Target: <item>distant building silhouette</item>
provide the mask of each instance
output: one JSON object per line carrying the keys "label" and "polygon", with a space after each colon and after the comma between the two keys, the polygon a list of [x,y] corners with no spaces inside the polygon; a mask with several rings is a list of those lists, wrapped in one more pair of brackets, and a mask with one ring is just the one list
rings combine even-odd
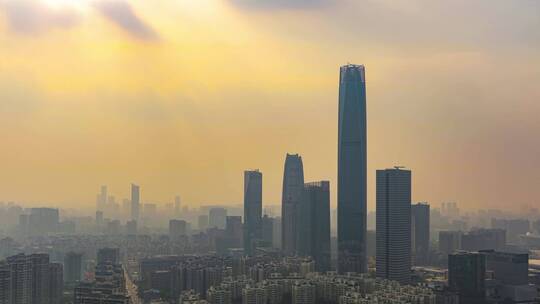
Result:
{"label": "distant building silhouette", "polygon": [[244,248],[245,254],[252,255],[257,242],[261,238],[262,206],[262,174],[259,170],[244,171]]}
{"label": "distant building silhouette", "polygon": [[102,248],[98,250],[97,255],[97,264],[109,264],[113,265],[121,263],[120,262],[120,249],[118,248],[111,248],[105,247],[107,248]]}
{"label": "distant building silhouette", "polygon": [[229,241],[230,248],[238,248],[242,247],[243,238],[243,234],[242,217],[240,216],[227,216],[226,221],[226,236]]}
{"label": "distant building silhouette", "polygon": [[209,228],[209,216],[206,214],[202,215],[199,215],[198,218],[198,229],[204,231]]}
{"label": "distant building silhouette", "polygon": [[209,211],[209,227],[215,227],[219,229],[225,229],[226,224],[227,210],[228,209],[222,208],[211,208]]}
{"label": "distant building silhouette", "polygon": [[298,240],[298,253],[303,256],[311,256],[315,261],[316,270],[322,272],[330,271],[330,257],[331,253],[330,242],[330,186],[328,181],[322,181],[320,182],[306,183],[304,187],[303,196],[299,207]]}
{"label": "distant building silhouette", "polygon": [[261,226],[262,224],[261,233],[261,239],[264,247],[272,247],[273,245],[273,234],[274,218],[270,217],[266,214],[262,217],[262,221]]}
{"label": "distant building silhouette", "polygon": [[174,212],[176,217],[180,216],[181,204],[181,198],[178,194],[176,197],[175,195]]}
{"label": "distant building silhouette", "polygon": [[64,258],[64,274],[65,282],[71,283],[80,281],[82,278],[82,254],[75,252],[67,252]]}
{"label": "distant building silhouette", "polygon": [[186,221],[182,220],[179,220],[173,219],[169,221],[169,235],[171,239],[175,239],[182,236],[186,235],[187,225]]}
{"label": "distant building silhouette", "polygon": [[139,220],[140,212],[140,189],[139,185],[131,184],[131,219],[134,220]]}
{"label": "distant building silhouette", "polygon": [[425,265],[428,263],[430,244],[430,206],[426,203],[419,203],[411,206],[412,240],[412,246],[414,261],[414,265]]}
{"label": "distant building silhouette", "polygon": [[294,255],[297,251],[297,226],[299,219],[298,210],[302,196],[304,185],[304,178],[302,158],[297,154],[287,154],[285,162],[284,171],[282,195],[282,205],[281,226],[282,250],[287,255]]}
{"label": "distant building silhouette", "polygon": [[30,208],[30,214],[28,218],[29,230],[30,234],[35,236],[40,235],[45,235],[48,233],[53,233],[57,232],[59,223],[59,210],[51,208]]}
{"label": "distant building silhouette", "polygon": [[499,219],[493,218],[491,221],[491,227],[495,229],[501,229],[506,231],[506,239],[507,243],[514,244],[519,244],[520,240],[520,236],[525,235],[530,231],[530,222],[526,219]]}
{"label": "distant building silhouette", "polygon": [[506,245],[506,231],[502,229],[476,229],[478,230],[473,230],[466,233],[461,236],[461,249],[467,251],[492,250],[503,250]]}
{"label": "distant building silhouette", "polygon": [[405,284],[410,282],[411,273],[411,171],[396,168],[394,169],[377,170],[376,175],[376,214],[377,218],[376,225],[376,273],[377,277],[396,281]]}
{"label": "distant building silhouette", "polygon": [[449,255],[449,254],[453,253],[461,248],[461,242],[462,232],[460,231],[440,231],[439,234],[439,252],[440,252],[445,255]]}
{"label": "distant building silhouette", "polygon": [[131,220],[126,222],[126,234],[129,235],[137,235],[138,230],[137,226],[137,221],[135,220]]}
{"label": "distant building silhouette", "polygon": [[349,65],[340,67],[339,100],[338,138],[338,241],[338,269],[339,273],[348,272],[367,272],[366,242],[367,182],[366,173],[367,175],[366,102],[365,68],[361,65]]}

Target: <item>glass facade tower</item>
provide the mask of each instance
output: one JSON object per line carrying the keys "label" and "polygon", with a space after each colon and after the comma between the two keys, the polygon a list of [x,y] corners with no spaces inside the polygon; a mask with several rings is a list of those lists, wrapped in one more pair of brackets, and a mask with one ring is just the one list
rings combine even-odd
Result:
{"label": "glass facade tower", "polygon": [[340,67],[339,102],[338,138],[338,269],[339,273],[348,272],[356,272],[363,273],[367,271],[366,245],[366,235],[367,167],[367,157],[366,153],[367,141],[365,68],[361,65],[349,65]]}
{"label": "glass facade tower", "polygon": [[304,187],[304,179],[302,158],[297,154],[287,154],[285,162],[283,182],[282,203],[282,247],[285,254],[290,255],[295,255],[297,252],[297,227],[299,220],[298,209],[302,198],[302,194]]}

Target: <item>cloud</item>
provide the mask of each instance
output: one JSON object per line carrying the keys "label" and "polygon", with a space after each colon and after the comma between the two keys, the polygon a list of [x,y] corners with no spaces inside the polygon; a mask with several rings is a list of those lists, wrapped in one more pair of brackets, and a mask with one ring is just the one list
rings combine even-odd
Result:
{"label": "cloud", "polygon": [[39,34],[57,28],[62,29],[71,28],[77,24],[80,16],[76,11],[68,8],[51,8],[38,1],[32,0],[0,0],[0,10],[4,11],[10,30],[17,33],[30,35]]}
{"label": "cloud", "polygon": [[275,10],[284,9],[310,9],[320,7],[328,4],[331,2],[328,0],[229,0],[234,4],[244,8],[253,9],[271,9]]}
{"label": "cloud", "polygon": [[105,16],[110,21],[134,37],[143,40],[151,41],[158,40],[159,37],[155,30],[137,15],[129,3],[122,0],[116,0],[114,1],[100,1],[95,3],[95,8]]}

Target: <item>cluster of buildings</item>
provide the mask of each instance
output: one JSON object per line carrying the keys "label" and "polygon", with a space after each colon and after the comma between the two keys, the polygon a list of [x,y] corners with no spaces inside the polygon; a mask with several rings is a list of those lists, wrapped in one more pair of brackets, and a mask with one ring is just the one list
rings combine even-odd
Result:
{"label": "cluster of buildings", "polygon": [[120,252],[118,248],[101,248],[97,254],[97,263],[95,267],[93,280],[89,281],[82,281],[74,288],[73,295],[73,303],[76,304],[130,304],[130,296],[128,295],[126,281],[126,274],[120,262]]}
{"label": "cluster of buildings", "polygon": [[349,273],[344,275],[339,275],[333,271],[325,274],[315,273],[309,273],[305,275],[293,274],[286,276],[276,273],[265,279],[258,282],[245,277],[241,277],[234,279],[230,277],[226,278],[220,285],[211,287],[207,290],[205,302],[212,304],[225,304],[236,303],[271,304],[290,303],[297,304],[320,303],[360,304],[383,303],[396,304],[400,303],[433,304],[437,303],[437,295],[430,288],[406,285],[401,285],[397,282],[372,278],[362,275]]}

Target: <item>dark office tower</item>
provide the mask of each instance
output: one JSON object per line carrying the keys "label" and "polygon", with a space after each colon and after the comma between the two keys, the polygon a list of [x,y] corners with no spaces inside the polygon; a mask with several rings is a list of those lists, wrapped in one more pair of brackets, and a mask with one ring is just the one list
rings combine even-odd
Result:
{"label": "dark office tower", "polygon": [[377,277],[397,281],[403,284],[410,283],[411,259],[411,171],[401,169],[397,167],[393,169],[377,170],[376,175],[376,269],[376,273]]}
{"label": "dark office tower", "polygon": [[140,189],[139,185],[131,184],[131,219],[133,220],[137,220],[139,219],[140,207]]}
{"label": "dark office tower", "polygon": [[428,263],[430,239],[430,206],[426,203],[419,203],[411,206],[412,236],[412,249],[414,261],[415,265],[425,265]]}
{"label": "dark office tower", "polygon": [[49,263],[49,255],[45,254],[33,254],[26,257],[31,262],[31,285],[32,303],[39,304],[44,303],[48,303],[46,300],[50,298],[49,291],[49,279],[50,274]]}
{"label": "dark office tower", "polygon": [[297,242],[296,238],[297,234],[298,210],[302,196],[304,184],[303,164],[301,156],[297,154],[287,154],[285,162],[284,171],[282,197],[282,227],[281,231],[282,245],[283,252],[288,255],[292,255],[296,254],[297,246]]}
{"label": "dark office tower", "polygon": [[367,163],[366,148],[367,144],[366,125],[366,97],[365,74],[364,65],[348,65],[340,67],[339,99],[338,144],[338,269],[339,273],[348,272],[367,272],[366,237]]}
{"label": "dark office tower", "polygon": [[49,304],[58,304],[62,303],[63,287],[64,283],[63,276],[63,268],[62,264],[58,263],[50,263],[49,266],[49,281],[48,279],[49,287],[49,295],[50,299]]}
{"label": "dark office tower", "polygon": [[267,247],[272,247],[273,245],[273,233],[274,219],[265,214],[262,219],[262,235],[261,237],[264,245],[262,246]]}
{"label": "dark office tower", "polygon": [[97,255],[97,263],[98,265],[103,264],[110,264],[115,265],[120,263],[120,252],[119,248],[102,248],[98,250]]}
{"label": "dark office tower", "polygon": [[64,258],[64,276],[65,282],[71,283],[80,281],[82,278],[82,254],[74,252],[68,252]]}
{"label": "dark office tower", "polygon": [[528,280],[529,268],[529,253],[514,253],[500,252],[492,250],[479,251],[486,256],[486,270],[493,272],[495,280],[499,281],[505,285],[526,285],[530,282]]}
{"label": "dark office tower", "polygon": [[328,180],[319,182],[307,183],[304,186],[303,196],[299,208],[299,214],[298,233],[297,237],[298,243],[298,254],[304,256],[311,256],[315,261],[316,270],[321,272],[330,271],[330,257],[331,253],[330,238],[330,188]]}
{"label": "dark office tower", "polygon": [[485,281],[486,262],[485,255],[478,253],[460,252],[460,253],[449,254],[448,267],[448,283],[450,290],[459,293],[459,304],[479,304],[484,303],[485,295]]}
{"label": "dark office tower", "polygon": [[210,228],[215,227],[219,229],[225,229],[226,224],[227,210],[228,209],[222,208],[211,208],[209,211],[209,224]]}
{"label": "dark office tower", "polygon": [[230,246],[233,248],[238,248],[242,246],[243,234],[242,221],[242,217],[240,216],[227,216],[226,221],[226,235],[227,237],[230,241]]}
{"label": "dark office tower", "polygon": [[186,235],[187,225],[186,221],[182,220],[176,220],[174,219],[169,221],[169,236],[171,239],[175,239],[182,236]]}
{"label": "dark office tower", "polygon": [[180,214],[181,203],[181,199],[179,195],[177,195],[176,197],[175,195],[175,199],[174,210],[175,216],[179,216]]}
{"label": "dark office tower", "polygon": [[252,255],[257,242],[261,236],[262,206],[262,174],[259,170],[244,171],[244,231],[245,229],[244,238],[244,250],[246,255]]}

